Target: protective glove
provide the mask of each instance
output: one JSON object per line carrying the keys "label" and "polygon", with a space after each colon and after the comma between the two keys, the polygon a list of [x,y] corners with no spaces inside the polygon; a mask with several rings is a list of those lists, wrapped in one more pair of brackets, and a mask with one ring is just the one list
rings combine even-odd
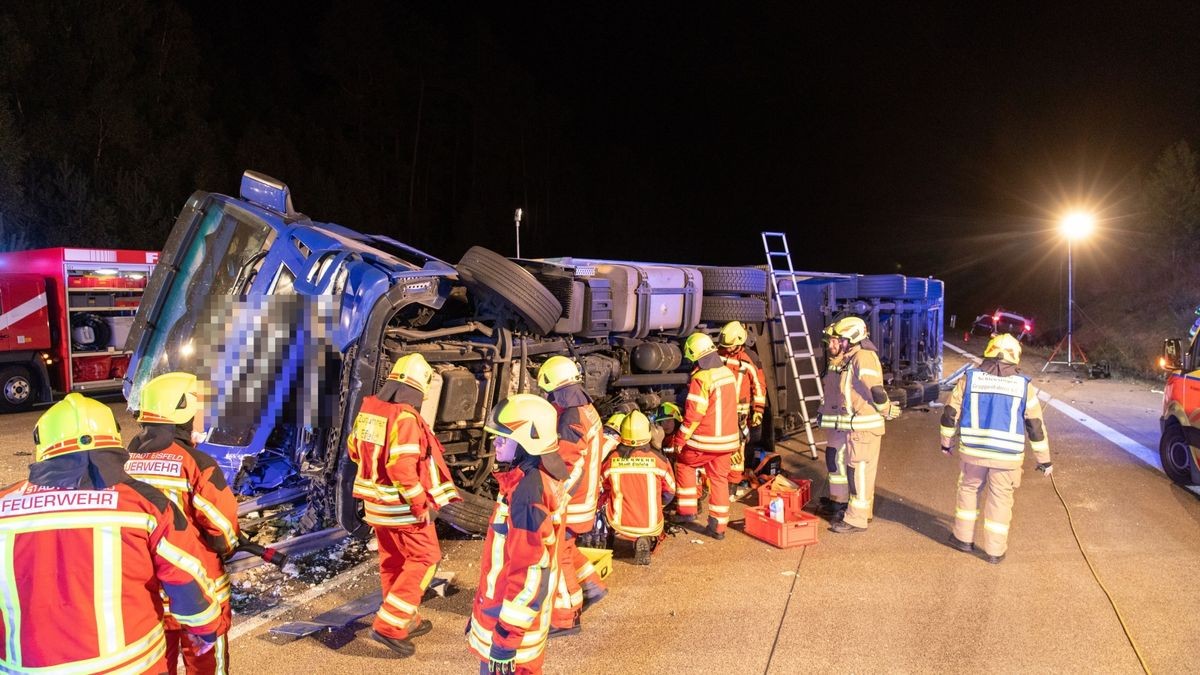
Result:
{"label": "protective glove", "polygon": [[953,447],[940,447],[941,452],[945,455],[949,457],[950,456],[952,456],[953,451]]}
{"label": "protective glove", "polygon": [[1043,473],[1044,475],[1048,477],[1052,475],[1053,471],[1052,462],[1046,462],[1044,463],[1038,463],[1036,466],[1036,470]]}
{"label": "protective glove", "polygon": [[762,412],[757,411],[752,414],[750,425],[752,427],[757,427],[762,424],[763,416]]}
{"label": "protective glove", "polygon": [[901,413],[901,407],[894,401],[889,401],[882,412],[885,420],[893,420],[899,417]]}
{"label": "protective glove", "polygon": [[516,650],[501,647],[493,643],[489,653],[488,672],[494,675],[511,675],[515,674],[516,670],[515,658]]}
{"label": "protective glove", "polygon": [[186,633],[187,639],[197,656],[205,654],[214,648],[216,637],[215,634],[211,642],[198,635],[190,633]]}

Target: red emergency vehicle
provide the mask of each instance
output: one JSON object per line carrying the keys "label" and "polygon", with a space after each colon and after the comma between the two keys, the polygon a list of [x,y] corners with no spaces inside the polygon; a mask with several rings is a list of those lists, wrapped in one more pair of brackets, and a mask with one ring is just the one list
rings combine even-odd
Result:
{"label": "red emergency vehicle", "polygon": [[91,393],[120,391],[129,356],[124,342],[159,253],[151,251],[62,248],[43,249],[0,253],[0,412],[24,411],[36,403],[51,401],[54,396],[74,391]]}

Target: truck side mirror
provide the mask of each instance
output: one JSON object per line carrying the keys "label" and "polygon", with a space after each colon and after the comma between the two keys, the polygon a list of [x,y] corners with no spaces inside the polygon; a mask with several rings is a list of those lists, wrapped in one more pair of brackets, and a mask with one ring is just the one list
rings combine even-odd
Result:
{"label": "truck side mirror", "polygon": [[1159,367],[1164,370],[1170,372],[1179,372],[1183,370],[1183,354],[1182,341],[1178,338],[1169,338],[1164,340],[1162,355],[1159,360]]}

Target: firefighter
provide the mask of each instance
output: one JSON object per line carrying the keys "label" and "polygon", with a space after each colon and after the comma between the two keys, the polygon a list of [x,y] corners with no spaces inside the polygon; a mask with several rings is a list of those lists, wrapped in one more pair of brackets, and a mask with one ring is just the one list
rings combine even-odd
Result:
{"label": "firefighter", "polygon": [[675,520],[680,523],[694,522],[698,511],[697,469],[704,469],[710,485],[707,534],[717,540],[724,538],[729,516],[730,501],[728,480],[730,457],[741,445],[737,414],[737,393],[735,375],[724,365],[711,338],[704,333],[694,333],[685,340],[684,357],[695,364],[690,379],[683,419],[667,445],[677,449],[675,475],[678,488],[678,508]]}
{"label": "firefighter", "polygon": [[848,506],[849,486],[846,469],[846,442],[848,432],[838,429],[839,415],[837,408],[840,403],[841,376],[845,365],[845,354],[842,350],[842,341],[835,338],[833,333],[834,323],[823,330],[826,354],[826,371],[823,377],[823,388],[824,396],[819,411],[819,426],[825,430],[826,440],[825,454],[829,495],[821,497],[817,513],[835,520],[841,518]]}
{"label": "firefighter", "polygon": [[652,423],[652,434],[651,447],[661,452],[673,452],[672,448],[664,447],[666,441],[674,434],[683,418],[681,409],[675,402],[662,402],[652,413],[650,419]]}
{"label": "firefighter", "polygon": [[580,632],[580,616],[585,602],[589,607],[600,601],[608,592],[593,564],[578,548],[574,539],[593,530],[598,500],[603,434],[602,419],[582,385],[582,376],[576,362],[564,356],[552,356],[539,368],[537,384],[557,411],[558,454],[568,468],[569,476],[564,486],[570,497],[563,515],[566,526],[566,535],[559,548],[560,583],[555,596],[551,638]]}
{"label": "firefighter", "polygon": [[196,449],[192,444],[193,422],[198,409],[196,376],[187,373],[173,372],[154,377],[140,391],[138,420],[143,430],[129,444],[130,459],[125,464],[125,471],[132,477],[162,491],[200,533],[201,539],[214,554],[211,561],[217,563],[207,574],[217,582],[216,587],[222,615],[215,647],[200,656],[186,638],[186,632],[169,612],[163,617],[166,630],[168,671],[174,675],[181,655],[186,673],[229,673],[229,650],[225,635],[232,622],[230,581],[220,561],[233,553],[238,544],[239,535],[236,498],[226,482],[222,471],[212,457]]}
{"label": "firefighter", "polygon": [[748,486],[744,485],[745,449],[752,430],[761,426],[766,404],[765,378],[758,355],[746,345],[748,335],[745,327],[740,321],[730,321],[720,331],[718,353],[726,366],[734,373],[738,395],[737,409],[741,441],[739,449],[731,455],[731,464],[729,479],[730,485],[736,485],[739,498]]}
{"label": "firefighter", "polygon": [[1005,558],[1015,490],[1020,484],[1026,439],[1034,452],[1037,470],[1047,477],[1053,472],[1040,402],[1029,378],[1018,373],[1022,345],[1009,333],[992,336],[984,352],[984,358],[979,366],[968,370],[956,384],[944,409],[941,421],[941,451],[950,457],[956,430],[959,437],[960,470],[953,532],[949,543],[958,550],[970,553],[974,548],[974,533],[979,514],[979,494],[984,491],[982,548],[989,563],[998,564]]}
{"label": "firefighter", "polygon": [[416,652],[411,639],[429,633],[433,624],[419,616],[418,609],[422,596],[432,580],[442,555],[434,523],[435,509],[460,499],[443,458],[443,447],[418,411],[433,379],[433,370],[422,355],[414,353],[399,357],[376,395],[364,397],[348,441],[348,457],[358,465],[352,495],[364,501],[365,521],[373,527],[377,538],[383,601],[372,623],[373,637],[404,658]]}
{"label": "firefighter", "polygon": [[167,671],[161,590],[168,596],[175,619],[184,627],[198,654],[213,649],[222,615],[213,580],[205,572],[217,563],[181,513],[162,492],[129,477],[123,468],[128,457],[112,412],[106,405],[72,392],[41,415],[34,430],[35,452],[28,479],[0,490],[0,561],[2,593],[0,624],[4,626],[0,672],[90,673]]}
{"label": "firefighter", "polygon": [[652,552],[663,531],[663,506],[674,498],[675,484],[670,464],[659,452],[650,447],[651,435],[651,422],[641,411],[633,411],[623,419],[620,430],[620,444],[614,452],[606,458],[601,470],[604,485],[609,497],[605,512],[608,523],[617,539],[634,542],[634,565],[650,565]]}
{"label": "firefighter", "polygon": [[558,548],[566,526],[556,515],[568,500],[563,484],[569,473],[557,451],[557,414],[552,404],[534,394],[516,394],[499,403],[490,413],[484,429],[494,435],[493,448],[498,466],[495,475],[498,486],[497,503],[484,542],[480,565],[480,576],[468,629],[469,647],[481,662],[480,674],[509,673],[534,675],[541,673],[549,630],[554,594],[558,581]]}
{"label": "firefighter", "polygon": [[873,516],[873,500],[876,474],[882,437],[885,432],[885,421],[899,416],[899,406],[889,399],[882,380],[882,368],[875,345],[869,340],[866,326],[862,319],[852,316],[843,318],[834,324],[830,341],[832,353],[841,355],[842,362],[836,389],[826,390],[826,405],[831,413],[822,415],[822,424],[831,424],[834,431],[845,432],[845,446],[846,468],[850,491],[848,505],[841,518],[833,520],[830,530],[837,533],[864,532]]}

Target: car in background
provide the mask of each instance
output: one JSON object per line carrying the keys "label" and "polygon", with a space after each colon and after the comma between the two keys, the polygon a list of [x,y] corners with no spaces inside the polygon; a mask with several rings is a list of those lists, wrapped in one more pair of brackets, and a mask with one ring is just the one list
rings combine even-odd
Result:
{"label": "car in background", "polygon": [[971,335],[988,335],[1004,333],[1010,334],[1022,341],[1034,330],[1034,323],[1032,319],[1013,312],[999,308],[990,314],[981,315],[976,318],[971,330]]}

